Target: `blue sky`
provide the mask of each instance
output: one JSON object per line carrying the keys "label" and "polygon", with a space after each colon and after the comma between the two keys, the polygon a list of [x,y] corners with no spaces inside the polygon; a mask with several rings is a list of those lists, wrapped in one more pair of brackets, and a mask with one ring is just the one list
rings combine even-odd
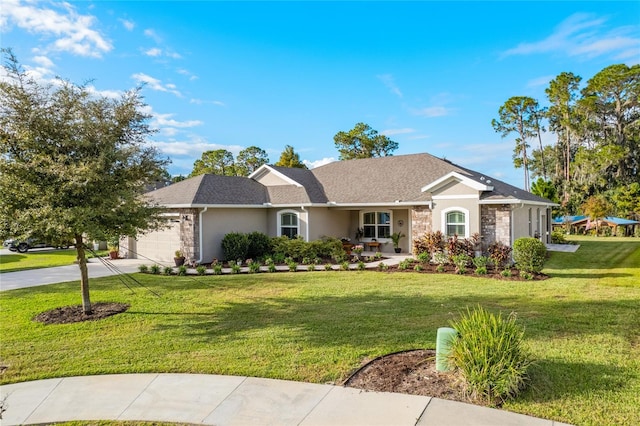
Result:
{"label": "blue sky", "polygon": [[[291,145],[310,168],[339,158],[332,137],[362,121],[399,143],[396,155],[427,152],[522,187],[523,173],[512,166],[513,137],[501,138],[490,126],[500,107],[510,96],[531,96],[546,104],[544,89],[560,72],[574,72],[586,81],[603,68],[615,63],[640,64],[640,1],[441,2],[344,2],[92,1],[70,2],[2,0],[0,11],[0,46],[12,48],[21,62],[36,78],[46,81],[58,75],[80,84],[88,80],[95,91],[111,97],[145,82],[143,91],[156,133],[151,142],[173,161],[168,170],[173,174],[189,174],[195,161],[205,150],[226,149],[235,154],[252,144],[265,149],[274,163],[286,145]],[[553,143],[553,134],[544,134],[544,143]]]}

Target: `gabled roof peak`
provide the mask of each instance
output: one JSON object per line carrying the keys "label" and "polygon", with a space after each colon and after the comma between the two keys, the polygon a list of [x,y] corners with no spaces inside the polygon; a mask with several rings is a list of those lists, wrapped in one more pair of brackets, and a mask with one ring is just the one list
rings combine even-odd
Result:
{"label": "gabled roof peak", "polygon": [[[452,171],[445,175],[421,188],[422,192],[432,192],[451,182],[456,181],[461,183],[473,189],[480,191],[492,191],[493,187],[488,185],[490,180],[483,183],[470,178],[456,171]],[[482,177],[480,180],[484,180]]]}

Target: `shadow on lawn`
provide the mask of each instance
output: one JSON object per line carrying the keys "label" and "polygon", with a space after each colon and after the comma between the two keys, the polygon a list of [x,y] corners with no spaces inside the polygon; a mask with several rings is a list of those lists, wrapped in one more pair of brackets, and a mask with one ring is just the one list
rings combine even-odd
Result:
{"label": "shadow on lawn", "polygon": [[623,391],[625,387],[629,385],[629,377],[625,374],[628,370],[616,366],[590,363],[573,363],[556,360],[539,360],[530,368],[530,384],[527,388],[517,399],[522,402],[547,402],[583,394],[591,394],[596,390],[600,392],[615,391],[613,392]]}
{"label": "shadow on lawn", "polygon": [[561,278],[559,279],[567,278],[590,279],[613,278],[625,278],[635,276],[627,273],[584,273],[564,272],[552,271],[554,272],[549,271],[548,274],[551,278]]}
{"label": "shadow on lawn", "polygon": [[256,297],[241,301],[228,301],[218,308],[205,313],[186,313],[136,312],[135,305],[125,315],[161,315],[166,316],[156,326],[161,329],[181,328],[184,335],[209,342],[247,339],[247,332],[273,328],[279,330],[287,330],[288,336],[315,346],[348,345],[366,350],[376,346],[388,346],[397,341],[399,350],[411,347],[434,348],[438,328],[447,326],[465,310],[480,305],[495,313],[500,312],[505,316],[512,312],[516,313],[520,324],[525,327],[525,338],[535,340],[561,339],[598,334],[613,334],[631,340],[640,323],[637,314],[637,300],[605,301],[601,300],[583,301],[553,299],[541,302],[524,294],[519,296],[470,295],[461,297],[449,297],[425,295],[406,296],[372,293],[364,295],[307,297],[302,299],[286,297]]}
{"label": "shadow on lawn", "polygon": [[18,254],[3,254],[1,255],[0,256],[0,264],[4,265],[6,264],[19,262],[27,257],[26,255]]}

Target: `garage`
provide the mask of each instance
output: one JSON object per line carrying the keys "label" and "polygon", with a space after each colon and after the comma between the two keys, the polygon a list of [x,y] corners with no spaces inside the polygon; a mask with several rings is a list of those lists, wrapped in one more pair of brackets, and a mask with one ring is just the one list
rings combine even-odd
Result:
{"label": "garage", "polygon": [[[180,228],[180,220],[177,218],[170,218],[167,223],[167,227],[163,229],[139,235],[137,240],[129,239],[130,249],[129,257],[132,258],[146,259],[153,262],[173,263],[173,259],[176,251],[181,249]],[[137,255],[144,252],[144,256]]]}

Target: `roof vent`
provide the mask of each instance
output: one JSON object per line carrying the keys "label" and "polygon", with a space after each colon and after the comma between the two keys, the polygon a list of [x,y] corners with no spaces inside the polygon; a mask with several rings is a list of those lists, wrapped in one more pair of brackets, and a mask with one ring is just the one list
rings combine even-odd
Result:
{"label": "roof vent", "polygon": [[491,184],[491,180],[487,180],[486,182],[487,184]]}

